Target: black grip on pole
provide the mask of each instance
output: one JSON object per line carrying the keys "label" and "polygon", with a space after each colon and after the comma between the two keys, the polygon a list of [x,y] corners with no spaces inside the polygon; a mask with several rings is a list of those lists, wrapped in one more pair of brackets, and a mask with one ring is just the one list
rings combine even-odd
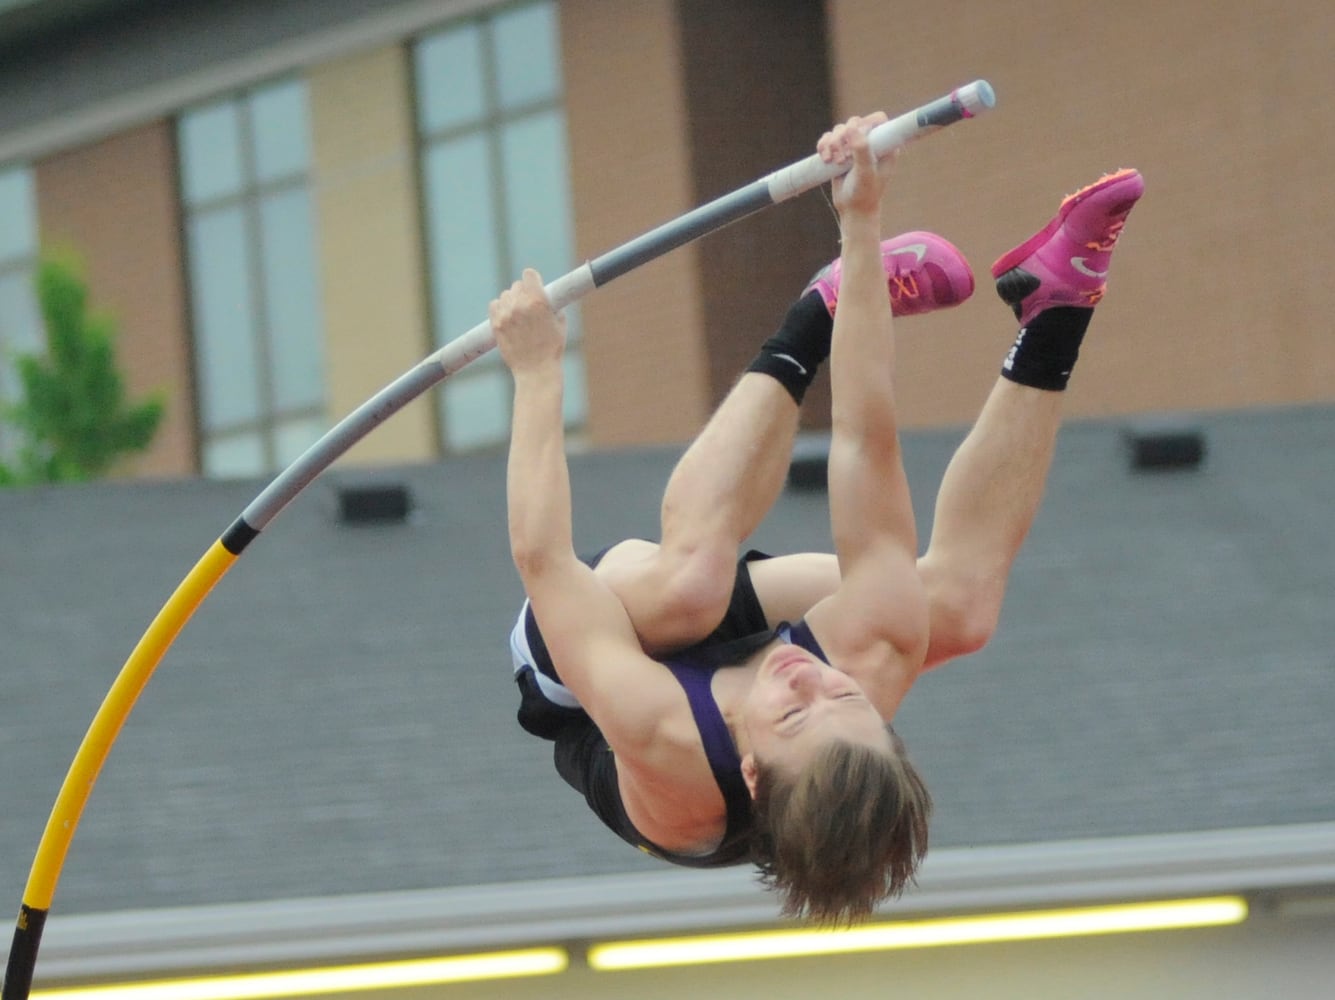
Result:
{"label": "black grip on pole", "polygon": [[251,526],[243,517],[238,517],[220,537],[220,542],[226,550],[235,556],[239,556],[250,542],[258,536],[259,531]]}
{"label": "black grip on pole", "polygon": [[0,1000],[28,1000],[39,946],[47,915],[47,910],[34,909],[22,904],[0,992]]}
{"label": "black grip on pole", "polygon": [[946,126],[972,116],[957,95],[953,94],[938,99],[919,108],[916,113],[918,127],[922,128]]}

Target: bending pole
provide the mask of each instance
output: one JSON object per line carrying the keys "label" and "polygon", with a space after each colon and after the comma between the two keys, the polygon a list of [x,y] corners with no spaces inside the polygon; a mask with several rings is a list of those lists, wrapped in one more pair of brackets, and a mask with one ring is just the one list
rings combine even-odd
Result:
{"label": "bending pole", "polygon": [[[176,636],[208,594],[246,548],[292,499],[351,447],[405,405],[496,346],[487,321],[439,349],[348,415],[267,486],[207,551],[174,592],[135,647],[92,721],[63,783],[41,839],[24,894],[0,994],[0,1000],[28,1000],[41,936],[71,840],[98,775],[134,704]],[[771,205],[783,202],[836,178],[850,167],[824,163],[814,154],[683,215],[587,263],[545,286],[553,308],[562,309],[612,280],[683,245]],[[995,99],[991,86],[981,79],[874,128],[868,138],[878,159],[950,124],[993,108]]]}

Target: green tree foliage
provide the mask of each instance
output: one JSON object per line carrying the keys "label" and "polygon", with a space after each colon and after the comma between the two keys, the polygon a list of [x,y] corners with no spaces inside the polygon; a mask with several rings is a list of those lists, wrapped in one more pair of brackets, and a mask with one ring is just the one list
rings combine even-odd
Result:
{"label": "green tree foliage", "polygon": [[161,422],[164,406],[160,393],[134,404],[129,401],[114,355],[115,324],[110,318],[89,310],[87,286],[76,264],[67,258],[45,257],[39,261],[35,279],[38,300],[47,335],[46,355],[20,355],[15,360],[23,391],[20,401],[3,412],[4,419],[21,433],[16,463],[8,466],[0,462],[0,485],[93,480],[106,474],[121,456],[146,449]]}

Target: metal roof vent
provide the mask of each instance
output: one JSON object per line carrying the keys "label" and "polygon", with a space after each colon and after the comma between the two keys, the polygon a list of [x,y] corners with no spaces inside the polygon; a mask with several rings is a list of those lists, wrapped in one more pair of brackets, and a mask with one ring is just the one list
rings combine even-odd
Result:
{"label": "metal roof vent", "polygon": [[397,523],[405,522],[412,509],[412,498],[409,488],[403,483],[363,483],[359,484],[342,484],[336,487],[338,506],[338,518],[341,523],[355,525]]}

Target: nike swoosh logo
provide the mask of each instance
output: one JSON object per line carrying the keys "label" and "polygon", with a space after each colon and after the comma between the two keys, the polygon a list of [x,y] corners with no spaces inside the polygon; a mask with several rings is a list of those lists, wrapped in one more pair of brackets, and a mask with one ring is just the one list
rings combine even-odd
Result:
{"label": "nike swoosh logo", "polygon": [[801,374],[807,375],[808,371],[798,360],[787,354],[781,353],[777,353],[772,356],[792,363],[798,369]]}
{"label": "nike swoosh logo", "polygon": [[1094,278],[1103,278],[1107,276],[1108,271],[1097,271],[1089,268],[1086,262],[1087,258],[1075,257],[1071,257],[1070,262],[1071,266],[1077,271],[1082,274]]}
{"label": "nike swoosh logo", "polygon": [[901,247],[895,248],[892,252],[896,254],[907,253],[911,253],[915,254],[917,263],[922,263],[928,248],[926,244],[918,243],[920,244],[912,244]]}

